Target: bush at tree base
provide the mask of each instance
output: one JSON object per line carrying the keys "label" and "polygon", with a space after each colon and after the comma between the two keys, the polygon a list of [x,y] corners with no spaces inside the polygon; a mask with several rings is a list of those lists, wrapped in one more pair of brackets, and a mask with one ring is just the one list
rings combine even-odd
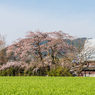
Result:
{"label": "bush at tree base", "polygon": [[48,74],[50,76],[72,76],[72,74],[70,73],[68,68],[64,67],[64,68],[60,66],[61,67],[58,67],[49,71]]}
{"label": "bush at tree base", "polygon": [[25,70],[27,69],[22,70],[18,70],[17,72],[17,69],[10,67],[10,68],[0,71],[0,76],[47,76],[45,75],[52,76],[72,76],[72,74],[70,74],[69,69],[61,67],[57,67],[56,69],[53,69],[49,71],[49,70],[45,68],[47,67],[40,67],[37,72],[33,73],[33,69],[29,68],[31,69]]}

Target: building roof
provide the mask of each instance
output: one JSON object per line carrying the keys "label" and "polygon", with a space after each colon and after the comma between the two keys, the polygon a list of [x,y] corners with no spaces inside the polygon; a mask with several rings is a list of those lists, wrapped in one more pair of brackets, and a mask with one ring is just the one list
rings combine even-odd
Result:
{"label": "building roof", "polygon": [[95,71],[95,66],[91,66],[83,68],[82,72],[83,71]]}

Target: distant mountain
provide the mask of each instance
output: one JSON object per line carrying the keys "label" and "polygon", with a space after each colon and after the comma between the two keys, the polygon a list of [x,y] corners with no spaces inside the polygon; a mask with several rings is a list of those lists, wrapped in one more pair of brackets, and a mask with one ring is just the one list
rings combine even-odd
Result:
{"label": "distant mountain", "polygon": [[[73,45],[73,46],[77,47],[81,46],[79,47],[83,47],[86,39],[88,38],[84,37],[82,38],[78,38],[73,40],[65,39],[65,40],[69,45]],[[40,45],[48,43],[46,42],[48,41],[44,41],[40,43]]]}
{"label": "distant mountain", "polygon": [[72,45],[75,45],[73,46],[78,47],[80,45],[83,47],[84,44],[86,39],[88,38],[83,37],[85,38],[78,38],[72,41]]}
{"label": "distant mountain", "polygon": [[72,40],[67,39],[66,41],[67,41],[69,45],[72,45],[79,49],[80,49],[80,52],[82,50],[84,45],[85,41],[87,38],[83,37],[84,38],[79,38]]}
{"label": "distant mountain", "polygon": [[79,47],[77,46],[82,45],[83,47],[85,40],[88,38],[79,38],[72,40],[66,39],[66,41],[67,41],[69,45],[74,45],[72,46]]}

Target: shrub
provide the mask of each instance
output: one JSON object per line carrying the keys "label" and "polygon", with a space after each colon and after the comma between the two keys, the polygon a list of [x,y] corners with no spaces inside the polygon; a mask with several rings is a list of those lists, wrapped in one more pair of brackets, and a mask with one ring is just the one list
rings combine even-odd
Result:
{"label": "shrub", "polygon": [[33,71],[33,75],[42,76],[46,76],[49,70],[50,70],[50,66],[42,66],[44,67],[34,68]]}
{"label": "shrub", "polygon": [[33,75],[33,71],[32,73],[33,69],[31,67],[24,70],[24,76],[29,76]]}
{"label": "shrub", "polygon": [[2,65],[0,69],[1,71],[0,75],[7,76],[17,76],[24,75],[24,71],[26,67],[27,69],[28,65],[26,63],[22,62],[18,62],[14,61],[16,62],[7,62],[7,63]]}
{"label": "shrub", "polygon": [[65,66],[64,68],[60,66],[61,67],[58,67],[49,71],[48,74],[50,76],[71,76],[73,74],[70,74],[69,69],[68,70]]}

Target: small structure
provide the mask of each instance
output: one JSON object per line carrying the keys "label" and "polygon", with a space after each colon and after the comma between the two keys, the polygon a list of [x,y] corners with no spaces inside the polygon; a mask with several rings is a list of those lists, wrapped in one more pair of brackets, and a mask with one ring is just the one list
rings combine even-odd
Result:
{"label": "small structure", "polygon": [[[78,56],[78,61],[76,61],[76,66],[72,68],[71,68],[70,72],[75,75],[77,75],[76,71],[80,72],[80,75],[78,76],[91,77],[95,77],[95,39],[87,39],[85,42],[83,49],[79,55]],[[81,65],[83,65],[82,68],[81,67],[80,69]]]}
{"label": "small structure", "polygon": [[95,61],[88,61],[88,63],[84,66],[82,72],[81,70],[80,76],[89,77],[95,77]]}
{"label": "small structure", "polygon": [[84,55],[85,55],[84,59],[84,63],[85,61],[86,63],[83,67],[83,69],[80,74],[80,76],[91,77],[95,77],[95,39],[88,39],[85,41],[84,50],[86,51],[83,51]]}

